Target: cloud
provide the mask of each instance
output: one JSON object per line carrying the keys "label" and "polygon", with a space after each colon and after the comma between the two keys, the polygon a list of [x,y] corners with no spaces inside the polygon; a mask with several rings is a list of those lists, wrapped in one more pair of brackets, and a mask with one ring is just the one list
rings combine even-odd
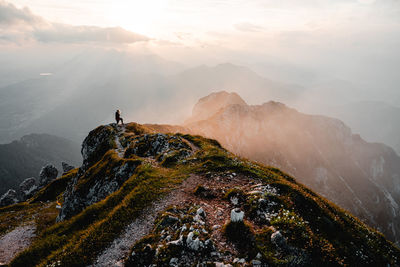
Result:
{"label": "cloud", "polygon": [[234,26],[236,30],[246,32],[257,32],[265,30],[265,28],[261,26],[256,25],[248,22],[243,22],[241,23],[235,24]]}
{"label": "cloud", "polygon": [[0,25],[5,25],[26,24],[35,24],[40,23],[44,20],[43,19],[31,13],[31,11],[27,8],[20,9],[16,8],[13,4],[8,3],[2,0],[0,0]]}
{"label": "cloud", "polygon": [[145,36],[130,32],[119,27],[106,28],[91,26],[73,26],[62,24],[53,24],[52,27],[43,29],[37,29],[33,34],[36,40],[43,42],[81,43],[91,42],[110,43],[132,43],[140,41],[147,41],[150,39]]}
{"label": "cloud", "polygon": [[13,4],[0,0],[0,42],[5,43],[13,43],[22,44],[28,42],[57,43],[93,43],[116,44],[126,44],[150,40],[148,37],[128,31],[120,27],[106,27],[108,28],[93,26],[74,26],[66,24],[62,24],[49,22],[42,18],[33,14],[28,8],[17,9]]}

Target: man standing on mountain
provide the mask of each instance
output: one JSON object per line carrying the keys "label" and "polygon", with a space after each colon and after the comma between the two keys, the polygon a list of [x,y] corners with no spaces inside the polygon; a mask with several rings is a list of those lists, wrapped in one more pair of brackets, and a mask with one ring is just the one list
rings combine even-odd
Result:
{"label": "man standing on mountain", "polygon": [[124,124],[123,119],[122,119],[120,110],[117,110],[115,114],[115,118],[118,126],[119,121],[121,121],[121,122],[124,127]]}

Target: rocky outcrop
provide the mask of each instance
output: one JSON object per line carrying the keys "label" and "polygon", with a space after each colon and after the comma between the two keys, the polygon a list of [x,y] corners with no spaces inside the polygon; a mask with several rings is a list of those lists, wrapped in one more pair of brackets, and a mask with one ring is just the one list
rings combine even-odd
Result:
{"label": "rocky outcrop", "polygon": [[11,189],[9,189],[2,197],[1,195],[0,202],[0,207],[11,205],[19,202],[18,198],[17,193],[15,190]]}
{"label": "rocky outcrop", "polygon": [[48,184],[52,181],[57,178],[58,172],[57,168],[52,165],[53,164],[48,164],[42,168],[39,174],[39,187],[43,187]]}
{"label": "rocky outcrop", "polygon": [[8,190],[8,192],[3,195],[4,199],[3,204],[0,204],[4,206],[13,204],[18,202],[25,201],[33,196],[37,191],[46,186],[56,179],[58,174],[58,170],[51,164],[46,164],[41,170],[39,174],[39,184],[36,184],[36,180],[34,177],[26,178],[19,186],[17,191],[12,189]]}
{"label": "rocky outcrop", "polygon": [[[220,92],[201,99],[192,112],[201,115],[200,107],[205,107],[204,113],[211,111],[217,111],[206,119],[198,120],[195,115],[185,126],[191,134],[197,134],[218,140],[225,148],[239,155],[271,166],[275,166],[296,177],[296,179],[342,207],[349,210],[373,227],[377,228],[384,233],[386,237],[395,242],[400,244],[400,158],[390,147],[380,144],[366,142],[358,135],[353,134],[350,128],[339,120],[322,116],[304,114],[277,102],[272,101],[259,105],[235,104],[225,105],[231,102],[225,92]],[[215,99],[219,97],[228,98],[217,105]],[[214,109],[207,109],[207,101]]]}
{"label": "rocky outcrop", "polygon": [[132,174],[133,172],[140,163],[140,161],[128,161],[116,165],[112,174],[106,175],[102,173],[99,173],[93,176],[88,183],[81,187],[77,188],[76,185],[80,180],[87,179],[85,172],[89,169],[89,167],[101,159],[107,151],[113,148],[117,131],[111,126],[101,126],[90,132],[83,142],[81,151],[83,158],[83,163],[78,172],[77,176],[69,183],[65,192],[64,193],[64,202],[56,221],[60,221],[69,218],[83,210],[84,208],[101,200],[117,190]]}
{"label": "rocky outcrop", "polygon": [[78,174],[67,187],[66,191],[64,193],[64,202],[61,211],[57,218],[57,221],[61,221],[67,218],[69,218],[83,210],[84,208],[93,204],[103,199],[120,188],[123,183],[129,178],[140,163],[140,161],[128,161],[114,168],[115,172],[104,177],[102,174],[96,175],[93,179],[94,182],[86,188],[81,188],[77,190],[75,187],[79,180],[84,179],[84,175],[81,171]]}
{"label": "rocky outcrop", "polygon": [[26,200],[31,197],[32,197],[38,188],[36,184],[36,182],[35,178],[31,177],[26,179],[21,183],[19,187],[22,201]]}
{"label": "rocky outcrop", "polygon": [[155,158],[159,161],[162,161],[169,156],[174,155],[180,159],[188,156],[191,152],[191,147],[183,141],[183,139],[177,136],[171,136],[164,134],[158,133],[156,134],[146,134],[133,139],[125,153],[125,157],[129,157],[133,154],[142,157],[151,157]]}
{"label": "rocky outcrop", "polygon": [[[118,190],[122,185],[134,172],[137,167],[141,164],[141,160],[131,158],[141,157],[154,159],[166,166],[170,164],[175,163],[191,154],[192,150],[190,146],[180,137],[175,135],[171,136],[166,134],[146,134],[135,136],[123,136],[123,132],[113,124],[105,126],[101,126],[90,132],[83,142],[82,147],[83,164],[77,175],[68,186],[64,194],[64,202],[57,221],[62,221],[80,212],[86,207],[95,203],[105,198],[112,193]],[[111,161],[113,172],[109,173],[96,172],[93,176],[87,173],[91,166],[104,157],[105,153],[111,149],[119,150],[125,147],[126,149],[120,156],[123,158],[119,161]],[[85,180],[81,187],[76,187],[80,180]],[[120,145],[124,142],[124,146]]]}
{"label": "rocky outcrop", "polygon": [[61,164],[62,164],[63,174],[64,174],[75,168],[74,166],[70,165],[67,163],[63,161]]}
{"label": "rocky outcrop", "polygon": [[85,170],[91,165],[101,159],[102,156],[110,149],[114,148],[114,137],[116,133],[115,128],[108,126],[100,126],[90,132],[88,136],[83,140],[81,152],[83,159],[83,163],[81,168],[83,172]]}

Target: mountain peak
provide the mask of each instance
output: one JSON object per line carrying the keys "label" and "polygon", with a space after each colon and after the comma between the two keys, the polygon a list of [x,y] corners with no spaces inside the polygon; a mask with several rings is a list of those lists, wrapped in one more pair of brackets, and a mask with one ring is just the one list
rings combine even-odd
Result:
{"label": "mountain peak", "polygon": [[215,92],[208,95],[200,99],[194,107],[192,113],[192,117],[184,123],[189,123],[203,120],[207,119],[216,113],[220,110],[228,106],[233,105],[242,105],[247,106],[247,104],[237,93],[233,92],[229,93],[225,91],[218,91],[220,92]]}

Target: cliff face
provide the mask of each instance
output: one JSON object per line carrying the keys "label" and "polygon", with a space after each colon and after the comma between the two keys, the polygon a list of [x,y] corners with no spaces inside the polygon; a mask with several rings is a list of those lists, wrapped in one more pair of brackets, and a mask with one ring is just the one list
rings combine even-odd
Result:
{"label": "cliff face", "polygon": [[[315,116],[303,114],[280,103],[271,101],[262,105],[254,106],[243,104],[222,105],[218,111],[206,118],[185,125],[189,132],[216,139],[227,149],[237,154],[265,164],[278,167],[295,176],[298,180],[342,207],[349,210],[372,226],[377,228],[384,233],[387,238],[398,243],[400,239],[400,220],[399,216],[400,192],[400,159],[392,149],[382,144],[370,143],[364,141],[359,135],[353,135],[350,129],[339,120],[322,116]],[[214,96],[205,98],[194,109],[198,113],[198,109],[207,106],[207,100],[214,106]]]}
{"label": "cliff face", "polygon": [[[0,209],[0,234],[12,231],[14,236],[18,235],[19,223],[35,224],[37,236],[25,250],[14,257],[9,266],[161,266],[224,266],[229,264],[237,266],[344,266],[375,266],[400,265],[400,251],[380,234],[337,206],[297,182],[293,178],[277,169],[240,158],[222,148],[217,141],[198,136],[158,133],[172,128],[161,126],[146,126],[130,123],[123,128],[113,124],[101,126],[90,132],[82,147],[83,163],[81,167],[67,172],[60,178],[53,181],[28,201]],[[60,212],[55,212],[56,205],[60,205]]]}

